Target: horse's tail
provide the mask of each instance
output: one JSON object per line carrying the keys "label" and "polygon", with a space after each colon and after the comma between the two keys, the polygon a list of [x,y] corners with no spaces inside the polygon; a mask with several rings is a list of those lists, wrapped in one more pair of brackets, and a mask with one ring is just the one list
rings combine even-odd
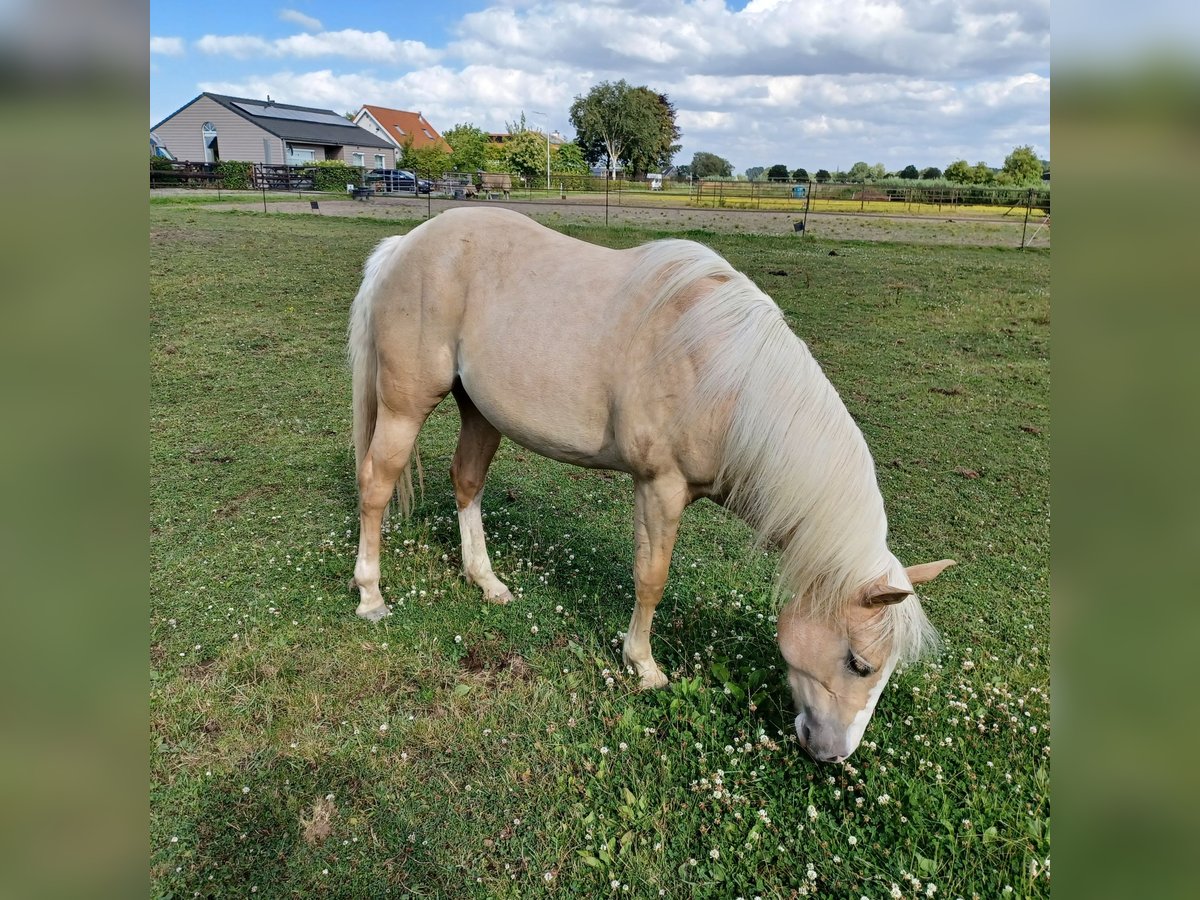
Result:
{"label": "horse's tail", "polygon": [[[356,464],[356,473],[360,473],[374,433],[377,416],[378,396],[377,392],[378,356],[373,325],[373,309],[380,291],[380,284],[404,236],[400,235],[387,238],[380,243],[365,263],[363,280],[351,307],[348,335],[348,360],[352,375],[353,417],[353,436]],[[410,513],[413,499],[412,464],[414,459],[420,475],[420,461],[414,444],[412,457],[401,473],[396,490],[401,514],[406,516]]]}

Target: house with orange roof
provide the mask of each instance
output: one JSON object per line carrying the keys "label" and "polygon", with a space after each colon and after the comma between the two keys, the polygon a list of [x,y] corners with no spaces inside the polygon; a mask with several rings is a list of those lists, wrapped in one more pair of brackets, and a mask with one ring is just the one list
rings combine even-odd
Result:
{"label": "house with orange roof", "polygon": [[370,133],[390,142],[399,150],[411,142],[411,146],[415,149],[431,146],[436,146],[448,153],[452,152],[450,147],[430,122],[424,118],[423,113],[392,109],[371,105],[363,105],[353,118],[353,122]]}

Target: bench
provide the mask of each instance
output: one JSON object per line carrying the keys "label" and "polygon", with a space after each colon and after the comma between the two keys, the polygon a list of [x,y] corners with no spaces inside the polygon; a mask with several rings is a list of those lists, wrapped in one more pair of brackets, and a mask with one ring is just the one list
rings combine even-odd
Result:
{"label": "bench", "polygon": [[354,187],[349,190],[352,197],[352,199],[366,201],[375,191],[369,187]]}

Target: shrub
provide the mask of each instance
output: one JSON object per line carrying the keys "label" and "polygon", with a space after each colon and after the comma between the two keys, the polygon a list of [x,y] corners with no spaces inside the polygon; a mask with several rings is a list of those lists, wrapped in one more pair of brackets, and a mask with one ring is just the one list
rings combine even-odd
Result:
{"label": "shrub", "polygon": [[217,162],[215,170],[221,177],[221,187],[232,190],[250,190],[253,186],[253,163],[247,161],[224,160]]}
{"label": "shrub", "polygon": [[364,170],[360,167],[349,165],[339,160],[325,160],[317,162],[313,168],[314,189],[320,191],[341,193],[345,191],[347,184],[361,185],[363,181]]}

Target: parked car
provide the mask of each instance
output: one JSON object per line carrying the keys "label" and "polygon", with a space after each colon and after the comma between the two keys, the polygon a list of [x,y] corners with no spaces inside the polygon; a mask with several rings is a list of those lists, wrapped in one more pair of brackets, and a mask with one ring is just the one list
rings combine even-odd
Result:
{"label": "parked car", "polygon": [[369,184],[378,184],[383,191],[414,193],[414,184],[418,184],[420,193],[431,193],[432,185],[430,181],[423,179],[416,179],[411,171],[396,169],[379,168],[370,170],[366,175],[366,179]]}

